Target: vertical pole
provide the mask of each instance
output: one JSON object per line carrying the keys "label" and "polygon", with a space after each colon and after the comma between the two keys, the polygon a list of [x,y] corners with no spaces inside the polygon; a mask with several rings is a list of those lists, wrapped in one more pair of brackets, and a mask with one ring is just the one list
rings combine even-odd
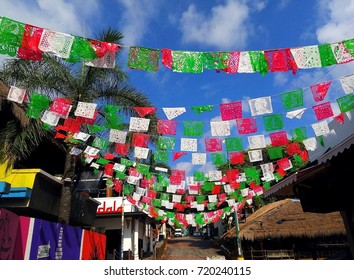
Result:
{"label": "vertical pole", "polygon": [[124,189],[122,192],[122,207],[121,224],[121,229],[122,227],[121,234],[121,250],[120,255],[121,253],[121,258],[119,259],[123,260],[124,258],[124,254],[123,256],[124,252]]}
{"label": "vertical pole", "polygon": [[234,207],[234,211],[235,227],[236,238],[237,260],[244,260],[241,244],[241,240],[239,234],[239,224],[237,210],[237,202]]}

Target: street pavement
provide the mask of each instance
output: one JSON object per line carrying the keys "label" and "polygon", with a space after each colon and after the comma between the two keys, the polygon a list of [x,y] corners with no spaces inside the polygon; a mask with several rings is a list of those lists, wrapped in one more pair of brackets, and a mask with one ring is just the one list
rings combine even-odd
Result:
{"label": "street pavement", "polygon": [[215,240],[211,239],[202,239],[202,237],[191,237],[187,236],[185,237],[173,237],[167,241],[167,245],[162,255],[161,260],[207,260],[208,258],[213,259],[224,259],[224,257],[219,246]]}

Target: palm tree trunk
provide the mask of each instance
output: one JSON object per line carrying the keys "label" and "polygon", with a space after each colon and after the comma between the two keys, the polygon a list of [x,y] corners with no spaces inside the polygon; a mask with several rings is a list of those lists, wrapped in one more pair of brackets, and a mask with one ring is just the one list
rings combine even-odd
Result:
{"label": "palm tree trunk", "polygon": [[62,186],[60,206],[59,211],[58,218],[58,222],[68,225],[70,222],[71,207],[72,199],[72,195],[74,187],[75,172],[76,166],[76,156],[71,154],[68,148],[66,155],[65,165],[64,172],[62,180],[63,186]]}

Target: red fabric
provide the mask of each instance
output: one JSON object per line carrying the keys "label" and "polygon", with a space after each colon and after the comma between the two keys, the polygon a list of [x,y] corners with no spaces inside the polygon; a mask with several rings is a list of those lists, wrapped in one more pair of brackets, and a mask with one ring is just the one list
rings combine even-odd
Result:
{"label": "red fabric", "polygon": [[30,50],[37,52],[41,52],[41,51],[38,47],[38,46],[40,42],[41,36],[43,32],[43,28],[37,27],[32,25],[26,24],[24,30],[23,39],[22,37],[21,47],[25,49]]}
{"label": "red fabric", "polygon": [[337,122],[338,123],[342,125],[343,123],[344,125],[344,122],[345,118],[344,113],[342,113],[334,117],[334,118]]}
{"label": "red fabric", "polygon": [[157,191],[153,190],[147,190],[147,196],[151,198],[156,198],[157,195]]}
{"label": "red fabric", "polygon": [[21,59],[37,61],[41,61],[42,59],[42,52],[37,52],[22,48],[19,48],[17,51],[17,57]]}
{"label": "red fabric", "polygon": [[280,131],[278,132],[270,133],[269,136],[271,140],[271,145],[274,147],[278,146],[287,145],[289,141],[288,140],[287,134],[286,131]]}
{"label": "red fabric", "polygon": [[231,152],[229,153],[230,157],[231,164],[237,164],[244,163],[245,161],[244,152]]}
{"label": "red fabric", "polygon": [[62,116],[66,116],[70,109],[72,102],[71,100],[64,98],[57,98],[55,99],[54,99],[50,106],[49,111],[56,113]]}
{"label": "red fabric", "polygon": [[98,115],[98,111],[96,110],[92,119],[90,118],[81,117],[81,116],[76,117],[76,119],[82,123],[89,124],[89,125],[93,125],[95,122]]}
{"label": "red fabric", "polygon": [[186,152],[174,152],[173,155],[173,161],[174,161],[186,154]]}
{"label": "red fabric", "polygon": [[186,195],[188,196],[185,196],[185,201],[188,203],[194,202],[195,200],[195,196],[190,195]]}
{"label": "red fabric", "polygon": [[173,171],[172,169],[171,176],[177,176],[181,177],[182,180],[186,179],[185,178],[185,170],[180,170],[174,169]]}
{"label": "red fabric", "polygon": [[121,180],[116,179],[115,181],[114,179],[114,190],[119,193],[121,192],[123,187],[122,188],[122,184],[123,184]]}
{"label": "red fabric", "polygon": [[209,152],[221,152],[222,150],[222,139],[220,138],[207,138],[205,139],[206,151]]}
{"label": "red fabric", "polygon": [[312,107],[316,116],[317,120],[321,120],[334,116],[334,114],[331,107],[331,103],[330,102],[327,102],[323,103],[316,105]]}
{"label": "red fabric", "polygon": [[240,53],[239,51],[237,52],[233,51],[235,52],[230,52],[229,60],[228,63],[228,67],[221,70],[229,74],[233,74],[238,72],[238,68],[239,64]]}
{"label": "red fabric", "polygon": [[219,194],[221,191],[221,187],[219,185],[215,185],[213,188],[212,192],[210,193],[215,194]]}
{"label": "red fabric", "polygon": [[268,63],[268,68],[269,72],[285,72],[290,70],[295,74],[298,69],[297,65],[292,56],[291,55],[290,49],[277,49],[279,50],[274,50],[264,51],[264,54]]}
{"label": "red fabric", "polygon": [[239,135],[240,134],[249,134],[257,132],[257,129],[256,118],[242,118],[240,119],[236,119],[236,122]]}
{"label": "red fabric", "polygon": [[240,101],[238,102],[232,102],[228,103],[220,104],[220,111],[221,117],[223,121],[230,120],[239,119],[237,118],[242,118],[242,102]]}
{"label": "red fabric", "polygon": [[236,181],[238,179],[239,175],[239,170],[237,169],[229,169],[231,170],[227,170],[226,173],[228,178],[230,182],[232,181]]}
{"label": "red fabric", "polygon": [[151,204],[152,198],[150,197],[144,196],[141,198],[141,202],[148,204]]}
{"label": "red fabric", "polygon": [[76,133],[80,132],[80,130],[82,122],[77,119],[76,119],[69,118],[64,120],[63,129],[63,130],[71,132]]}
{"label": "red fabric", "polygon": [[232,189],[236,189],[240,188],[241,184],[239,182],[233,181],[231,183],[230,181],[230,186]]}
{"label": "red fabric", "polygon": [[185,208],[183,204],[176,202],[174,203],[174,207],[177,211],[182,212],[186,209]]}
{"label": "red fabric", "polygon": [[105,165],[104,168],[104,174],[112,177],[113,175],[113,164],[111,163],[109,163]]}
{"label": "red fabric", "polygon": [[147,148],[149,143],[150,135],[141,133],[134,132],[132,136],[132,146],[137,147],[142,147]]}
{"label": "red fabric", "polygon": [[299,152],[300,157],[302,158],[303,162],[307,162],[309,160],[309,156],[307,151],[305,150],[303,150]]}
{"label": "red fabric", "polygon": [[[287,169],[290,167],[290,162],[288,158],[283,158],[278,160],[277,159],[277,164],[280,170],[286,171],[284,170]],[[285,172],[284,176],[286,174]]]}
{"label": "red fabric", "polygon": [[161,50],[162,58],[162,64],[166,67],[172,69],[172,50],[170,49],[163,49]]}
{"label": "red fabric", "polygon": [[98,58],[101,58],[108,52],[106,51],[115,52],[119,49],[119,46],[117,44],[110,42],[103,42],[91,39],[88,39],[88,41],[91,46],[94,50]]}
{"label": "red fabric", "polygon": [[104,158],[108,160],[111,160],[115,158],[115,155],[114,155],[110,153],[106,153],[105,157]]}
{"label": "red fabric", "polygon": [[218,195],[219,202],[223,202],[226,201],[227,196],[226,193],[223,193]]}
{"label": "red fabric", "polygon": [[322,101],[325,97],[326,96],[330,86],[331,86],[331,81],[327,81],[325,82],[313,85],[310,88],[313,95],[314,100],[317,102]]}
{"label": "red fabric", "polygon": [[301,151],[300,143],[295,142],[297,143],[292,143],[287,145],[286,147],[288,155],[291,156],[297,154],[299,154]]}
{"label": "red fabric", "polygon": [[195,191],[199,191],[200,189],[200,185],[199,184],[197,185],[191,185],[189,186],[190,190]]}
{"label": "red fabric", "polygon": [[172,175],[170,177],[170,184],[175,185],[180,185],[182,181],[182,178],[180,176],[176,176]]}
{"label": "red fabric", "polygon": [[119,154],[117,155],[122,155],[124,156],[128,154],[130,147],[130,145],[125,143],[116,143],[115,146],[115,153]]}
{"label": "red fabric", "polygon": [[140,117],[144,117],[149,114],[153,114],[155,113],[157,109],[154,107],[133,107],[136,112],[137,112]]}
{"label": "red fabric", "polygon": [[165,134],[172,135],[176,135],[177,123],[175,120],[158,120],[157,126],[158,124],[157,130],[158,134]]}

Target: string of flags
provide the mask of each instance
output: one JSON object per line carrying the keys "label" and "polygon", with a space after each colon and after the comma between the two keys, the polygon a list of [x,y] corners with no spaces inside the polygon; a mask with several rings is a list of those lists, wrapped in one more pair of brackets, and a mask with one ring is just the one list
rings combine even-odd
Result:
{"label": "string of flags", "polygon": [[52,54],[69,62],[75,63],[83,60],[86,66],[106,68],[114,68],[116,53],[120,46],[111,42],[105,42],[64,33],[24,23],[5,17],[0,17],[0,53],[21,59],[37,61],[41,61],[44,53]]}
{"label": "string of flags", "polygon": [[[230,74],[241,73],[259,73],[263,75],[269,72],[285,72],[290,71],[294,74],[300,69],[316,68],[348,63],[354,60],[354,38],[337,42],[291,48],[285,48],[265,50],[243,51],[222,51],[218,52],[173,50],[165,48],[161,49],[156,49],[139,46],[129,46],[129,52],[127,66],[131,69],[158,72],[160,64],[174,72],[187,73],[201,73],[205,70],[213,70]],[[94,67],[115,68],[116,51],[120,48],[118,44],[89,39],[44,28],[21,22],[5,17],[0,17],[0,54],[4,54],[22,59],[41,61],[43,53],[50,53],[71,62],[77,62],[84,61],[86,65]]]}
{"label": "string of flags", "polygon": [[[106,104],[102,112],[98,112],[98,104],[59,98],[51,100],[45,95],[33,92],[29,94],[26,89],[11,86],[7,99],[13,102],[26,103],[26,115],[41,120],[47,129],[55,129],[56,137],[72,144],[71,153],[75,155],[83,154],[83,160],[96,170],[102,170],[107,180],[107,187],[124,194],[129,201],[152,218],[172,224],[201,225],[212,223],[252,202],[252,198],[270,188],[272,182],[277,182],[308,163],[308,152],[316,149],[318,142],[323,145],[323,136],[330,132],[327,121],[331,117],[340,123],[344,121],[343,115],[354,108],[354,74],[339,78],[344,94],[335,100],[341,113],[335,117],[330,100],[323,102],[331,85],[331,80],[310,86],[315,104],[312,109],[318,122],[311,125],[316,137],[308,137],[307,126],[286,130],[282,113],[274,113],[272,96],[267,96],[248,100],[251,117],[243,116],[243,101],[238,101],[219,104],[220,121],[210,121],[211,136],[203,139],[205,152],[201,152],[199,139],[204,135],[204,123],[199,121],[182,121],[183,135],[180,140],[180,149],[176,149],[176,139],[178,123],[175,119],[187,111],[185,107],[162,108],[167,119],[157,119],[157,131],[151,131],[149,117],[157,112],[156,107],[133,107],[138,116],[130,117],[128,129],[124,128],[125,117],[119,113],[122,107]],[[178,51],[167,49],[153,49],[134,46],[129,48],[128,68],[153,72],[158,71],[160,63],[175,72],[192,73],[202,73],[204,69],[231,74],[238,73],[262,73],[291,71],[295,74],[298,70],[351,62],[354,58],[354,39],[314,46],[258,51],[206,52]],[[0,16],[0,53],[23,59],[41,61],[43,53],[53,54],[70,62],[84,61],[87,66],[110,68],[115,67],[115,56],[119,45],[62,33],[20,22]],[[156,162],[168,162],[172,152],[174,161],[187,154],[191,154],[193,165],[204,165],[209,155],[213,165],[220,166],[229,163],[229,168],[224,172],[218,170],[206,172],[196,170],[192,176],[186,176],[185,170],[171,170],[171,175],[166,174],[168,170],[157,166],[152,171],[152,166],[126,159],[132,149],[135,159],[147,159],[151,155]],[[303,88],[278,95],[288,118],[301,118],[305,111]],[[196,114],[213,111],[214,105],[190,106]],[[253,135],[259,131],[257,122],[261,117],[271,145],[266,142],[265,134]],[[149,144],[151,133],[158,137],[157,147],[152,154]],[[231,133],[232,121],[236,124],[237,133]],[[231,169],[231,165],[243,166]],[[248,143],[248,148],[244,148],[244,142]]]}
{"label": "string of flags", "polygon": [[[234,209],[235,205],[238,207],[252,202],[252,197],[261,194],[271,186],[271,182],[281,180],[288,174],[307,163],[308,159],[307,151],[316,149],[319,139],[330,132],[326,119],[334,115],[326,113],[323,118],[317,117],[321,121],[312,125],[317,138],[307,138],[306,126],[290,130],[291,142],[278,116],[270,122],[268,131],[271,145],[267,147],[264,134],[247,136],[248,150],[244,149],[242,135],[252,134],[257,131],[252,129],[252,122],[247,121],[239,137],[231,137],[230,126],[225,126],[228,122],[248,119],[239,114],[240,103],[226,104],[229,111],[224,115],[225,120],[216,123],[210,122],[212,135],[204,140],[207,153],[198,152],[198,138],[181,137],[181,149],[173,153],[174,161],[186,154],[192,153],[192,164],[205,164],[207,154],[211,155],[213,164],[218,166],[229,162],[233,165],[244,165],[248,160],[253,166],[227,170],[226,175],[219,171],[210,171],[206,173],[196,171],[192,177],[186,178],[182,170],[173,170],[169,177],[166,169],[156,167],[152,173],[151,166],[132,161],[125,158],[133,146],[135,158],[146,159],[149,155],[149,129],[150,119],[146,117],[157,112],[157,107],[134,107],[139,117],[130,117],[128,130],[123,130],[124,117],[119,115],[120,106],[105,105],[102,114],[104,116],[103,125],[99,125],[97,105],[93,103],[77,102],[63,98],[57,98],[52,101],[47,96],[37,93],[28,94],[26,90],[11,86],[7,98],[14,102],[26,102],[27,106],[26,115],[35,118],[41,118],[44,124],[57,131],[56,137],[73,144],[71,154],[83,154],[85,162],[96,170],[103,169],[104,176],[108,178],[107,185],[118,192],[123,192],[128,200],[150,216],[169,223],[200,224],[212,222]],[[158,120],[157,132],[158,136],[157,148],[152,155],[156,162],[168,162],[168,153],[175,149],[177,121],[173,119],[183,110],[172,108],[166,111],[166,120]],[[339,78],[345,95],[336,99],[342,114],[354,109],[353,83],[353,75]],[[260,103],[250,99],[251,114],[254,114],[253,119],[272,116],[272,103],[270,97],[264,97]],[[284,102],[284,108],[296,111],[303,96],[300,90],[288,93],[290,102]],[[203,137],[197,121],[183,123],[184,136]],[[325,96],[323,89],[329,90],[330,81],[311,87],[318,90],[314,91],[314,101],[321,102]],[[211,107],[203,105],[196,112],[210,111]],[[108,139],[94,134],[101,133],[108,129]],[[114,153],[107,152],[112,143],[114,148]],[[165,172],[165,176],[160,174],[156,177],[155,172]],[[226,108],[220,106],[220,114]],[[84,125],[89,133],[83,132]],[[73,110],[75,118],[69,115]],[[339,115],[337,121],[344,121]],[[132,136],[128,142],[128,132]],[[193,111],[199,106],[194,106]],[[115,162],[118,156],[119,162]]]}

